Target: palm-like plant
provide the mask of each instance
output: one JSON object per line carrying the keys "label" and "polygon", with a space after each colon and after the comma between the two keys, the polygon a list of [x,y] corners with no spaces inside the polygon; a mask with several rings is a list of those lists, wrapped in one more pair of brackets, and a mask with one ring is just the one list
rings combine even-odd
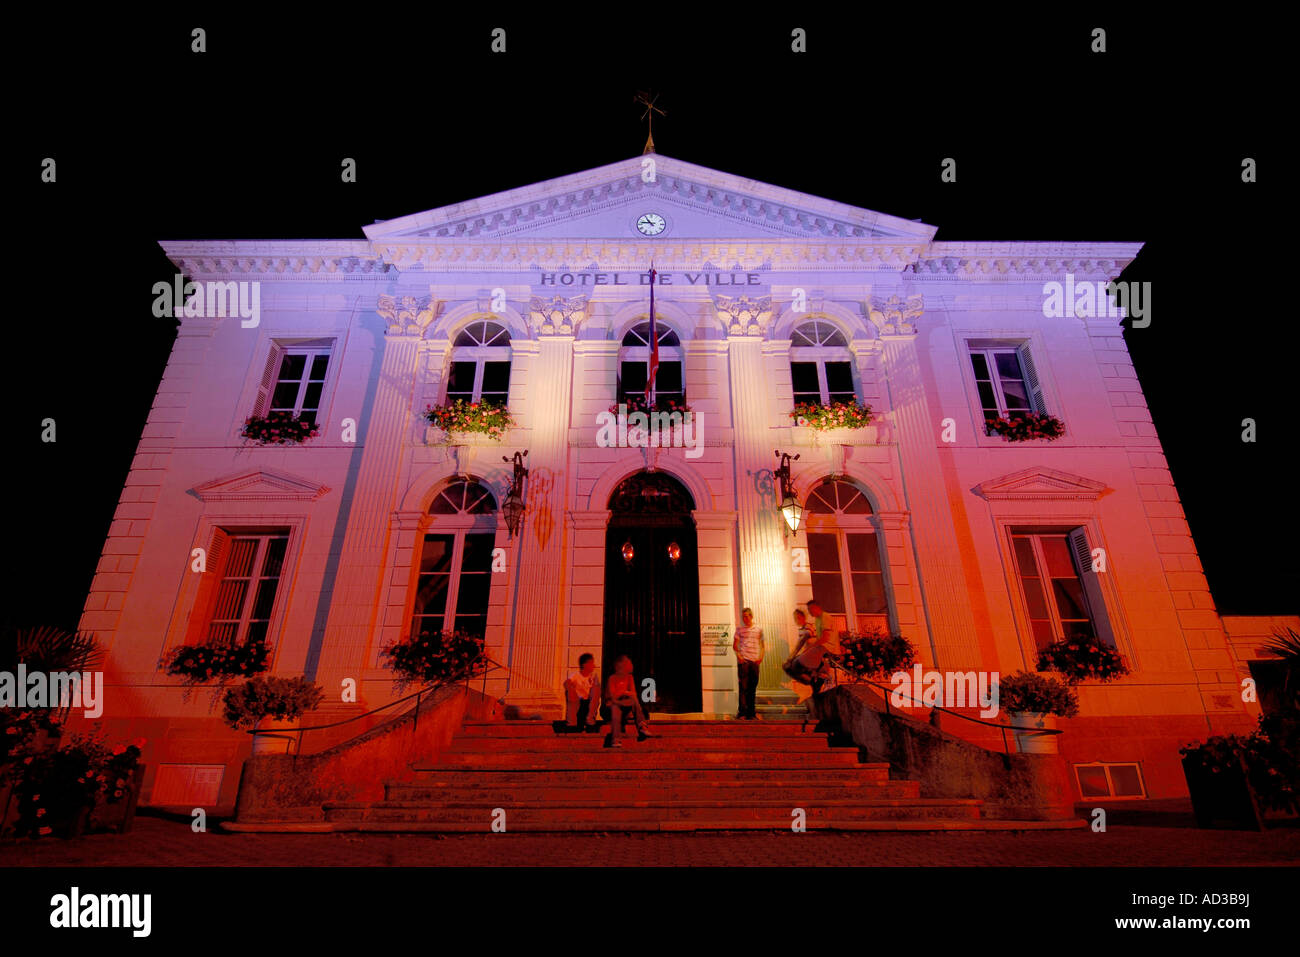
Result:
{"label": "palm-like plant", "polygon": [[[54,626],[39,626],[25,629],[14,629],[6,634],[0,644],[0,670],[16,673],[18,664],[22,663],[28,673],[41,672],[49,675],[59,672],[85,672],[95,670],[105,656],[102,647],[92,633],[70,631]],[[67,709],[52,708],[57,721],[65,719]]]}
{"label": "palm-like plant", "polygon": [[1291,707],[1300,706],[1300,635],[1288,627],[1285,634],[1275,632],[1271,640],[1263,646],[1264,650],[1270,652],[1280,658],[1284,672],[1282,692],[1283,700]]}

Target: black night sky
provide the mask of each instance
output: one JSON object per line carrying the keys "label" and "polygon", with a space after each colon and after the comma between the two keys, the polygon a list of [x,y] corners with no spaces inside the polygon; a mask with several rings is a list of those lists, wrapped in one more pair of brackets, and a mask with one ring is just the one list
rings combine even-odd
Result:
{"label": "black night sky", "polygon": [[[113,512],[173,340],[176,322],[151,315],[152,285],[174,271],[156,244],[161,239],[362,238],[361,226],[639,155],[646,133],[632,95],[644,87],[660,93],[655,146],[667,156],[939,227],[938,239],[1146,241],[1145,251],[1122,278],[1153,283],[1152,324],[1125,334],[1221,613],[1296,614],[1294,323],[1286,252],[1269,229],[1283,214],[1284,167],[1275,132],[1294,125],[1273,68],[1278,27],[1133,22],[1127,14],[1033,14],[1032,24],[913,11],[895,22],[872,13],[783,21],[701,7],[693,19],[629,6],[628,19],[560,13],[453,21],[431,14],[407,17],[376,6],[367,21],[320,12],[309,24],[177,10],[145,22],[69,23],[50,12],[12,34],[11,45],[51,53],[14,87],[8,151],[11,238],[7,403],[11,434],[6,625],[76,625]],[[208,53],[190,53],[190,28],[208,31]],[[790,53],[790,30],[808,30],[808,54]],[[1108,53],[1088,51],[1094,26],[1107,28]],[[1242,157],[1258,160],[1259,183],[1241,183]],[[358,183],[339,182],[344,156],[358,160]],[[507,53],[490,53],[490,30],[507,29]],[[941,183],[938,164],[957,158],[958,182]],[[57,158],[57,183],[39,181],[45,156]],[[41,420],[57,420],[57,443],[41,442]],[[1241,442],[1241,421],[1257,421],[1258,442]]]}

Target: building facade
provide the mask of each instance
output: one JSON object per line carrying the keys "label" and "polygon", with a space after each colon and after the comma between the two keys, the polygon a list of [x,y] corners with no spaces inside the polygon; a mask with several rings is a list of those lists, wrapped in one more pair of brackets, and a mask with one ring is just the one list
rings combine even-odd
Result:
{"label": "building facade", "polygon": [[[558,714],[561,682],[585,651],[602,661],[626,649],[656,684],[659,710],[734,715],[737,672],[729,636],[748,606],[768,639],[759,692],[778,702],[797,693],[779,668],[794,640],[792,611],[816,592],[838,630],[891,629],[912,640],[927,671],[1033,671],[1039,648],[1059,635],[1092,634],[1125,654],[1133,673],[1109,685],[1086,685],[1061,743],[1085,797],[1184,794],[1177,745],[1254,724],[1238,685],[1245,674],[1213,603],[1116,315],[1048,315],[1045,288],[1115,280],[1140,243],[936,242],[935,228],[653,155],[366,227],[364,241],[164,242],[169,259],[202,293],[187,309],[120,501],[81,622],[110,648],[106,719],[150,740],[145,799],[158,803],[231,803],[249,737],[226,730],[202,694],[189,697],[158,663],[177,644],[268,639],[274,674],[308,674],[326,689],[328,702],[312,722],[358,714],[396,697],[382,647],[416,629],[480,630],[496,667],[486,685],[519,714]],[[606,412],[645,386],[652,277],[658,353],[657,395],[689,404],[693,422],[667,445],[637,445]],[[422,413],[453,398],[506,402],[516,424],[500,440],[440,434]],[[246,418],[279,409],[313,417],[321,434],[298,445],[255,445],[239,436]],[[818,432],[791,419],[793,404],[851,398],[873,410],[868,427]],[[1061,439],[1014,442],[985,430],[985,419],[1022,410],[1051,414],[1065,423]],[[790,454],[792,489],[807,516],[793,533],[779,511],[778,452]],[[516,452],[525,452],[524,514],[515,534],[502,517]],[[232,317],[211,304],[241,291],[256,308]]]}

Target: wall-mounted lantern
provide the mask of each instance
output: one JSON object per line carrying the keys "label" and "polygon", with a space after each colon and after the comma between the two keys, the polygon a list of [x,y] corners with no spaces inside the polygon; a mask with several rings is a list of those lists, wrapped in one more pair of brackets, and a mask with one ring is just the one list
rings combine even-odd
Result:
{"label": "wall-mounted lantern", "polygon": [[501,509],[511,539],[517,534],[525,511],[525,505],[523,497],[523,483],[528,474],[528,469],[523,466],[523,456],[528,455],[528,449],[521,452],[515,451],[513,459],[502,456],[502,462],[513,463],[513,478]]}
{"label": "wall-mounted lantern", "polygon": [[681,549],[677,542],[672,542],[667,547],[667,553],[670,560],[674,567],[681,556]]}
{"label": "wall-mounted lantern", "polygon": [[803,516],[804,510],[794,493],[791,483],[790,461],[799,459],[800,455],[791,456],[778,450],[773,453],[780,458],[780,464],[774,475],[779,482],[780,498],[780,503],[778,507],[791,532],[797,532]]}
{"label": "wall-mounted lantern", "polygon": [[632,544],[629,539],[623,545],[621,549],[621,555],[626,565],[630,567],[633,560],[635,551]]}

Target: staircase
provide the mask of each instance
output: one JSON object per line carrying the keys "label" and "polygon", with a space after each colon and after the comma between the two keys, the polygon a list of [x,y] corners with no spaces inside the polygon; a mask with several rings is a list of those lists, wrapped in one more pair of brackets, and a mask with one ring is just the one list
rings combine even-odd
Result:
{"label": "staircase", "polygon": [[651,739],[640,743],[629,733],[619,749],[603,749],[604,734],[556,734],[547,720],[468,721],[436,763],[414,765],[414,781],[385,781],[385,801],[325,803],[325,818],[334,830],[488,832],[504,810],[506,831],[687,831],[699,829],[790,829],[800,807],[808,829],[921,830],[982,828],[981,802],[973,799],[921,799],[917,781],[891,780],[886,763],[861,763],[857,747],[834,746],[828,734],[805,730],[800,715],[790,713],[785,721],[653,720]]}

